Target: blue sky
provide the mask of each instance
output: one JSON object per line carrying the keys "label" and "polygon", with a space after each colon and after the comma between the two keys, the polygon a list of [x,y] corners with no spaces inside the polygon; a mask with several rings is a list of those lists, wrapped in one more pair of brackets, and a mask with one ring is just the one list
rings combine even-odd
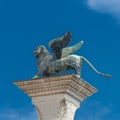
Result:
{"label": "blue sky", "polygon": [[120,65],[120,58],[119,54],[120,48],[119,46],[120,42],[120,1],[118,0],[57,0],[33,0],[35,1],[27,0],[0,0],[0,97],[0,120],[27,120],[25,119],[34,120],[38,120],[37,115],[29,97],[16,87],[12,83],[17,80],[22,80],[31,79],[35,75],[37,71],[36,66],[36,60],[34,56],[33,57],[33,52],[38,45],[44,45],[50,50],[48,47],[48,42],[52,39],[60,36],[69,30],[72,34],[72,40],[70,44],[71,45],[75,44],[81,40],[84,40],[84,44],[80,50],[75,54],[81,55],[85,57],[93,63],[96,68],[103,72],[112,74],[113,77],[110,79],[104,78],[100,76],[95,74],[86,64],[83,64],[82,71],[82,78],[97,88],[100,91],[81,103],[81,107],[76,112],[75,116],[75,120],[120,120],[120,97],[119,93],[120,89],[119,85],[120,83],[119,69]]}

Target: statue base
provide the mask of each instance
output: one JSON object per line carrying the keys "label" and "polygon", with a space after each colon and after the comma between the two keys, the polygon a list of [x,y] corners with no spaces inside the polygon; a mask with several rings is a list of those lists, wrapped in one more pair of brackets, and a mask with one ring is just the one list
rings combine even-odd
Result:
{"label": "statue base", "polygon": [[97,89],[92,86],[86,82],[74,75],[64,75],[66,76],[49,77],[51,78],[35,79],[31,80],[21,81],[14,82],[15,86],[16,85],[28,95],[32,100],[32,102],[36,109],[38,113],[39,120],[73,120],[76,109],[79,108],[81,102],[87,98],[88,97],[97,92]]}

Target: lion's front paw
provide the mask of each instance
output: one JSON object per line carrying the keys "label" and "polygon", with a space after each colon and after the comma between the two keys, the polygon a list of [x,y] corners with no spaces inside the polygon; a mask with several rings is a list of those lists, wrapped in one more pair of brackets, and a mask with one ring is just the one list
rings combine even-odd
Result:
{"label": "lion's front paw", "polygon": [[37,75],[36,75],[32,78],[34,79],[41,78]]}

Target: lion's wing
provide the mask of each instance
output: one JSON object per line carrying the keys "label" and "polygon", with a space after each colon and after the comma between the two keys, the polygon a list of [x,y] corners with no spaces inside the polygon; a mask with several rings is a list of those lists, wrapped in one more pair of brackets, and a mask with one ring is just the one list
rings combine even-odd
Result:
{"label": "lion's wing", "polygon": [[56,58],[56,59],[60,59],[62,55],[62,49],[66,47],[69,43],[71,39],[71,33],[69,32],[67,32],[64,36],[54,39],[49,42],[49,46],[52,50],[53,53]]}
{"label": "lion's wing", "polygon": [[81,41],[75,45],[71,46],[72,47],[63,48],[62,51],[62,57],[61,58],[67,57],[67,56],[72,54],[80,49],[83,44],[83,41]]}

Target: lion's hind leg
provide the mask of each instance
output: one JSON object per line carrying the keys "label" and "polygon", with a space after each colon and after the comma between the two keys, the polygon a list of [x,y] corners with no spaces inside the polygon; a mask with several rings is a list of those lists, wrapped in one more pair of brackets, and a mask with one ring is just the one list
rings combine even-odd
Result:
{"label": "lion's hind leg", "polygon": [[69,67],[75,70],[75,75],[78,77],[80,77],[81,73],[80,65],[76,63],[72,63],[68,64]]}

